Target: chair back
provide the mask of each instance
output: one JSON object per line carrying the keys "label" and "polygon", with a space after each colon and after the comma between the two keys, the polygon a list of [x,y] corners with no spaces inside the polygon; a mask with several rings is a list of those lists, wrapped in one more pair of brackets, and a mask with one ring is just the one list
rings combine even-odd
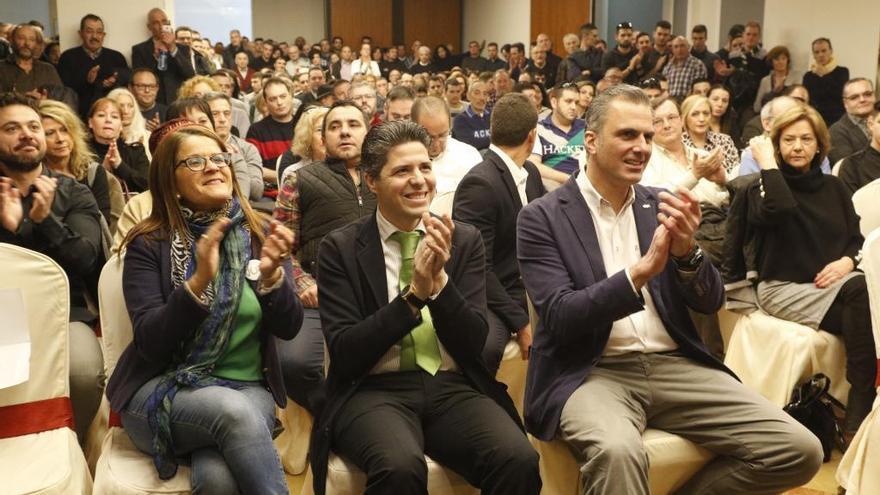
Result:
{"label": "chair back", "polygon": [[880,229],[876,229],[868,235],[862,250],[862,260],[859,267],[865,272],[866,281],[869,297],[869,304],[871,311],[871,319],[875,345],[876,355],[880,360]]}
{"label": "chair back", "polygon": [[863,236],[867,238],[870,233],[878,227],[880,227],[880,202],[877,201],[880,194],[880,179],[877,179],[857,190],[853,195],[852,199],[856,213],[860,216],[860,230]]}
{"label": "chair back", "polygon": [[429,208],[430,212],[439,216],[446,214],[452,217],[453,203],[455,193],[452,191],[445,193],[437,194],[433,200]]}
{"label": "chair back", "polygon": [[0,243],[0,264],[3,268],[3,275],[0,279],[0,289],[15,288],[21,290],[30,337],[31,348],[28,380],[20,384],[0,390],[0,407],[11,406],[69,397],[69,319],[70,307],[68,279],[64,271],[54,260],[43,254],[10,244]]}
{"label": "chair back", "polygon": [[838,177],[840,173],[840,170],[845,159],[841,159],[836,162],[835,163],[832,168],[831,173],[833,176]]}
{"label": "chair back", "polygon": [[102,334],[102,344],[106,377],[111,376],[122,353],[133,339],[133,332],[122,290],[123,261],[119,254],[115,254],[107,261],[101,272],[98,285],[98,296]]}

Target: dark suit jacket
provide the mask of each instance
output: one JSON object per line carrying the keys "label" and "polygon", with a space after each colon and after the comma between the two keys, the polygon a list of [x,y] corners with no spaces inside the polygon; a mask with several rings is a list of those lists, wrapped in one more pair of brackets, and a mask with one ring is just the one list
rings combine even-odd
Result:
{"label": "dark suit jacket", "polygon": [[[530,354],[524,404],[527,431],[543,440],[552,440],[558,429],[561,410],[572,393],[584,380],[602,356],[614,321],[644,309],[643,300],[633,290],[623,270],[613,274],[606,274],[593,220],[573,175],[564,185],[525,207],[518,219],[518,255],[525,285],[540,317]],[[674,262],[670,260],[662,273],[651,279],[647,286],[663,324],[682,354],[698,362],[731,373],[724,365],[708,353],[695,330],[687,308],[703,313],[715,313],[723,304],[724,292],[720,276],[708,260],[704,261],[689,282],[682,281]],[[657,225],[658,189],[636,185],[633,209],[642,255],[647,251]]]}
{"label": "dark suit jacket", "polygon": [[832,167],[837,161],[864,149],[869,145],[869,139],[865,134],[850,118],[848,114],[844,114],[839,120],[830,127],[831,147],[828,157]]}
{"label": "dark suit jacket", "polygon": [[[369,215],[327,235],[321,243],[318,280],[321,320],[330,358],[330,366],[326,382],[327,402],[318,413],[312,433],[310,453],[316,494],[323,495],[334,418],[380,358],[414,328],[420,320],[414,316],[408,304],[398,296],[389,302],[385,271],[385,262],[375,214]],[[475,389],[496,401],[518,425],[522,424],[504,385],[496,382],[480,356],[488,331],[486,312],[484,250],[479,233],[473,226],[457,223],[453,236],[452,255],[445,268],[450,280],[436,299],[428,303],[438,337]]]}
{"label": "dark suit jacket", "polygon": [[[486,286],[488,306],[504,323],[511,332],[518,330],[526,325],[529,321],[525,289],[523,285],[516,256],[516,220],[522,206],[513,178],[501,157],[490,149],[485,155],[484,161],[473,167],[461,181],[455,193],[453,219],[476,226],[480,231],[485,246],[487,267]],[[525,167],[529,174],[526,184],[526,196],[530,203],[546,193],[538,170],[532,163],[527,161]]]}
{"label": "dark suit jacket", "polygon": [[147,40],[132,47],[132,69],[143,67],[150,68],[159,76],[159,87],[157,102],[167,105],[176,100],[178,88],[186,80],[194,76],[195,72],[190,55],[190,48],[184,45],[177,44],[177,54],[173,57],[169,56],[167,62],[167,69],[163,71],[158,71],[158,59],[152,55],[154,46],[152,38]]}
{"label": "dark suit jacket", "polygon": [[[208,310],[196,302],[183,285],[172,289],[170,240],[149,240],[140,235],[127,246],[123,271],[123,292],[133,328],[133,340],[121,355],[113,374],[109,380],[106,391],[112,410],[122,411],[132,396],[144,383],[168,370],[181,342],[191,338],[197,328],[209,314]],[[281,407],[286,406],[286,393],[281,375],[274,336],[289,340],[297,334],[303,320],[303,307],[293,288],[288,260],[283,284],[280,288],[260,296],[255,282],[248,280],[257,295],[262,311],[260,333],[263,373],[276,403]]]}

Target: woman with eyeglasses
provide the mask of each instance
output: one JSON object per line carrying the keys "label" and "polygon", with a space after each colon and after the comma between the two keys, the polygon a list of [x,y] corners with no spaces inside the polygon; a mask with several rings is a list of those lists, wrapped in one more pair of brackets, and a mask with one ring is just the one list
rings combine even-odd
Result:
{"label": "woman with eyeglasses", "polygon": [[190,461],[193,493],[289,493],[286,479],[272,440],[276,406],[285,407],[286,397],[279,369],[274,337],[293,339],[302,323],[302,307],[287,276],[292,233],[286,228],[257,214],[240,194],[225,143],[209,129],[186,120],[175,119],[155,130],[156,147],[149,177],[153,206],[150,216],[128,232],[119,251],[124,253],[123,290],[135,337],[123,353],[106,389],[113,410],[120,413],[124,429],[138,449],[151,455],[160,479],[174,477],[181,457]]}
{"label": "woman with eyeglasses", "polygon": [[750,148],[761,169],[759,178],[747,191],[749,224],[756,234],[758,280],[757,293],[759,305],[770,315],[842,336],[846,349],[846,377],[850,385],[843,431],[851,437],[871,409],[874,400],[877,366],[865,277],[856,267],[863,241],[849,191],[839,178],[822,173],[820,166],[830,147],[830,136],[824,120],[812,107],[797,105],[775,117],[770,135],[752,138]]}
{"label": "woman with eyeglasses", "polygon": [[681,106],[684,130],[683,141],[688,146],[708,153],[717,148],[721,148],[721,160],[726,173],[735,176],[740,162],[738,151],[731,137],[727,134],[717,133],[711,129],[710,124],[712,111],[709,99],[700,95],[691,95],[686,98]]}

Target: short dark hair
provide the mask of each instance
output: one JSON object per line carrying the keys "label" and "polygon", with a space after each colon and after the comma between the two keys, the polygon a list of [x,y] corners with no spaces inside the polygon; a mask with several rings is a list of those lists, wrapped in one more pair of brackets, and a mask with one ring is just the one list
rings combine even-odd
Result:
{"label": "short dark hair", "polygon": [[329,122],[329,115],[336,109],[342,107],[350,107],[356,109],[358,115],[360,115],[365,126],[368,125],[367,117],[365,116],[361,107],[351,100],[336,100],[329,108],[323,121],[321,131],[322,137],[324,137],[326,133],[326,129]]}
{"label": "short dark hair", "polygon": [[728,32],[728,37],[731,39],[736,38],[742,36],[745,29],[745,26],[741,24],[735,24],[731,26]]}
{"label": "short dark hair", "polygon": [[35,111],[38,115],[40,114],[38,101],[28,96],[14,92],[6,92],[1,94],[0,95],[0,108],[4,108],[8,106],[17,105],[27,106]]}
{"label": "short dark hair", "polygon": [[589,23],[582,24],[579,29],[582,33],[594,30],[598,30],[598,28],[594,23],[588,22]]}
{"label": "short dark hair", "polygon": [[103,20],[98,16],[94,14],[89,13],[82,17],[80,23],[80,29],[81,31],[85,29],[85,25],[86,21],[97,21],[102,23],[103,25]]}
{"label": "short dark hair", "polygon": [[384,166],[387,162],[388,155],[394,147],[411,142],[417,142],[423,144],[427,150],[430,146],[431,138],[423,127],[411,121],[396,121],[383,123],[370,129],[365,138],[362,146],[360,166],[366,175],[374,179],[378,179]]}
{"label": "short dark hair", "polygon": [[175,36],[181,31],[188,31],[191,33],[194,31],[188,26],[183,25],[177,27],[174,32],[175,32]]}
{"label": "short dark hair", "polygon": [[386,96],[385,101],[389,102],[401,100],[415,100],[416,96],[412,89],[408,87],[404,86],[396,86],[390,90]]}
{"label": "short dark hair", "polygon": [[691,85],[691,89],[696,85],[702,83],[710,83],[709,79],[701,77],[702,78],[697,78],[692,81]]}
{"label": "short dark hair", "polygon": [[655,25],[655,29],[660,28],[670,30],[672,29],[671,23],[669,21],[665,20],[659,20]]}
{"label": "short dark hair", "polygon": [[514,147],[523,144],[531,131],[535,129],[538,119],[537,112],[532,102],[525,95],[518,93],[510,93],[501,97],[496,103],[491,113],[490,122],[491,143],[500,146]]}
{"label": "short dark hair", "polygon": [[818,43],[824,42],[828,44],[829,48],[829,49],[833,49],[830,39],[826,37],[820,37],[816,39],[811,43],[811,48],[812,48]]}
{"label": "short dark hair", "polygon": [[575,84],[569,83],[560,83],[553,87],[550,92],[549,97],[552,98],[560,98],[560,97],[564,91],[569,90],[578,93],[579,89]]}
{"label": "short dark hair", "polygon": [[213,132],[215,124],[210,107],[206,99],[199,97],[191,97],[187,98],[180,98],[171,103],[166,110],[166,120],[172,120],[178,118],[183,118],[186,113],[193,109],[198,110],[206,114],[211,123]]}
{"label": "short dark hair", "polygon": [[486,46],[490,47],[494,46],[494,47],[498,48],[498,44],[495,42],[491,42]]}
{"label": "short dark hair", "polygon": [[695,33],[707,34],[707,27],[703,24],[696,24],[692,29],[692,34]]}

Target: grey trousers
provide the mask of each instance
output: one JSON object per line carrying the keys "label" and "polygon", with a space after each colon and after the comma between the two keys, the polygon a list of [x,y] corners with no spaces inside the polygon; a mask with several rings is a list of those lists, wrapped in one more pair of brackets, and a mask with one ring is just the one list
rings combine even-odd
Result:
{"label": "grey trousers", "polygon": [[784,412],[722,371],[705,366],[673,352],[651,354],[635,353],[603,358],[580,387],[568,399],[561,413],[560,436],[573,450],[581,466],[581,492],[585,494],[649,494],[647,453],[643,449],[641,434],[648,426],[681,436],[717,454],[715,458],[689,480],[678,492],[684,494],[772,494],[805,484],[814,476],[822,462],[822,449],[816,437]]}
{"label": "grey trousers", "polygon": [[74,415],[75,426],[78,439],[82,444],[86,433],[99,407],[105,384],[102,350],[94,332],[89,326],[81,322],[70,322],[69,328],[70,356],[70,397]]}

